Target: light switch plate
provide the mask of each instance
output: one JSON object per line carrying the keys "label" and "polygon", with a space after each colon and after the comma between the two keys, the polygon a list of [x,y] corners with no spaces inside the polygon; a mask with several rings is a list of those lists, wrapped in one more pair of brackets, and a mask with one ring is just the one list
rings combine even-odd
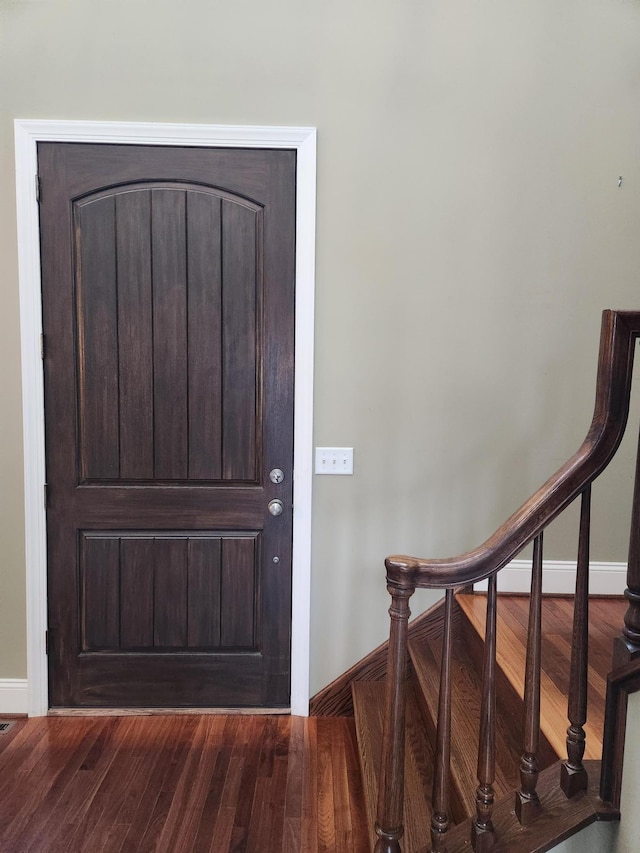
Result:
{"label": "light switch plate", "polygon": [[353,475],[353,448],[320,447],[316,447],[315,452],[315,474],[342,475]]}

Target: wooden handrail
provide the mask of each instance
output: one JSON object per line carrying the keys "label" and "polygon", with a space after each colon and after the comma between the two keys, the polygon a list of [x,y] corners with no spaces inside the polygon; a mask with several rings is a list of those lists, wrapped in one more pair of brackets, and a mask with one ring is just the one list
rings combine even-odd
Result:
{"label": "wooden handrail", "polygon": [[506,565],[578,496],[605,468],[615,453],[623,436],[628,416],[635,340],[640,336],[640,312],[604,310],[602,321],[594,415],[587,436],[578,451],[482,545],[457,557],[441,559],[426,559],[403,555],[391,555],[385,561],[388,583],[397,587],[452,588],[468,585],[483,580]]}

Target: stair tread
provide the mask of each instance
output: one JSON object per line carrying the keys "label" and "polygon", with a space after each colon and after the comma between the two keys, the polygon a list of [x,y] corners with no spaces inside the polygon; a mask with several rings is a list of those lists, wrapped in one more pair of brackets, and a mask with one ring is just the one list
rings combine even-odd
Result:
{"label": "stair tread", "polygon": [[[524,673],[526,665],[526,646],[515,629],[513,619],[504,600],[498,596],[497,634],[497,648],[496,657],[497,663],[522,699],[524,696]],[[541,693],[540,728],[558,756],[566,756],[567,696],[557,686],[544,668],[541,674]],[[486,615],[486,597],[477,594],[457,596],[457,600],[468,620],[480,636],[484,638],[484,630]],[[585,725],[586,740],[585,759],[599,759],[602,749],[602,725],[598,715],[591,714]],[[549,642],[549,638],[543,634],[543,642]]]}
{"label": "stair tread", "polygon": [[[475,814],[475,793],[477,785],[477,769],[481,696],[481,678],[475,670],[471,660],[459,643],[454,643],[451,665],[451,690],[452,718],[456,724],[452,726],[451,741],[452,815],[459,820]],[[496,768],[494,788],[496,798],[500,798],[519,787],[519,777],[518,768],[521,748],[514,735],[514,727],[497,706],[496,712]],[[440,649],[426,641],[410,644],[409,649],[421,699],[425,703],[431,721],[431,736],[435,737],[440,673]],[[459,805],[454,799],[454,791],[460,797]],[[456,813],[462,808],[463,814]]]}
{"label": "stair tread", "polygon": [[[433,753],[425,732],[420,710],[410,685],[407,694],[405,770],[405,797],[404,832],[402,845],[403,853],[414,853],[429,844],[431,807],[430,802],[432,783]],[[385,682],[353,682],[352,687],[354,712],[368,822],[373,848],[376,838],[374,830],[377,806],[377,789],[380,770],[383,731]]]}
{"label": "stair tread", "polygon": [[[493,818],[497,843],[495,849],[503,853],[543,853],[596,820],[614,820],[619,818],[619,812],[598,799],[598,790],[600,775],[600,762],[591,760],[584,763],[589,775],[589,789],[568,800],[559,788],[560,761],[540,773],[537,788],[542,805],[542,814],[528,826],[522,827],[515,816],[513,792],[495,803]],[[469,853],[470,848],[471,819],[452,829],[447,835],[446,841],[447,853]],[[428,853],[430,847],[426,845],[419,853]]]}

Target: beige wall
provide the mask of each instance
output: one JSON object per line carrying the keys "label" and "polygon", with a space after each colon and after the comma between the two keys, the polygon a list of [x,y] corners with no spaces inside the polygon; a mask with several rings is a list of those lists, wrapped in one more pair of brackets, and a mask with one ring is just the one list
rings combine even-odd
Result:
{"label": "beige wall", "polygon": [[[132,120],[317,126],[319,143],[316,324],[315,444],[354,446],[356,474],[351,478],[316,478],[314,492],[312,638],[312,689],[317,690],[383,639],[387,631],[382,559],[388,552],[411,551],[436,557],[476,545],[572,453],[584,436],[591,415],[600,314],[604,307],[639,308],[640,191],[640,4],[623,0],[348,0],[236,0],[232,3],[150,0],[0,0],[0,184],[0,285],[3,297],[0,327],[2,593],[0,597],[0,678],[25,677],[24,571],[18,313],[12,126],[13,118]],[[597,491],[593,557],[604,560],[625,559],[633,436],[619,462]],[[566,525],[548,536],[547,556],[567,560],[574,555],[574,529]],[[432,599],[417,595],[417,610]]]}

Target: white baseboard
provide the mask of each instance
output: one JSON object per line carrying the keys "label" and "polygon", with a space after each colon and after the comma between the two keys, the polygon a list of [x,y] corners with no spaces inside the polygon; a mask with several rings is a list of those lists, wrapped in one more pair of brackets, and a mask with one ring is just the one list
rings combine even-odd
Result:
{"label": "white baseboard", "polygon": [[27,679],[0,679],[0,716],[3,714],[28,714],[28,683]]}
{"label": "white baseboard", "polygon": [[[626,563],[591,562],[589,574],[589,592],[593,595],[622,595],[626,588],[626,578],[627,568]],[[573,594],[575,590],[576,564],[574,561],[544,561],[543,570],[543,593],[552,594]],[[531,560],[514,560],[499,572],[497,586],[499,592],[507,592],[529,594],[531,581]],[[488,583],[486,580],[473,586],[478,591],[486,591]]]}

